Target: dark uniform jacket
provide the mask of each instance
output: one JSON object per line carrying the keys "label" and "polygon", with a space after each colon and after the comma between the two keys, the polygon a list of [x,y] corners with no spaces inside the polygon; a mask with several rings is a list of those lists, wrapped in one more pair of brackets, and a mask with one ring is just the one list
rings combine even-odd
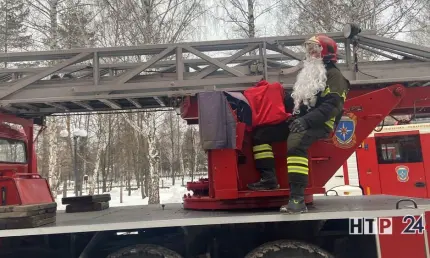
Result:
{"label": "dark uniform jacket", "polygon": [[[325,126],[333,131],[342,116],[344,103],[349,89],[350,83],[343,75],[336,65],[330,62],[331,63],[326,64],[327,76],[327,85],[324,91],[317,94],[317,100],[315,106],[308,110],[308,107],[302,104],[300,108],[300,112],[296,117],[302,117],[309,127],[316,127]],[[292,112],[294,107],[294,100],[292,99],[290,94],[286,94],[285,100],[284,102],[287,112]]]}

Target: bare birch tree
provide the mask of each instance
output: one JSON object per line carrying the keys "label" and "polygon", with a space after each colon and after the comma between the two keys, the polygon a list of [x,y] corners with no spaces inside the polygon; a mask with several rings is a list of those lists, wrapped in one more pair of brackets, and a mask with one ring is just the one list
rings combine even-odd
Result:
{"label": "bare birch tree", "polygon": [[188,175],[193,181],[196,172],[198,168],[198,164],[199,152],[202,152],[202,148],[201,148],[199,139],[199,135],[195,127],[196,126],[189,126],[186,131],[185,133],[184,142],[182,149],[182,159],[184,160],[185,166],[188,171]]}
{"label": "bare birch tree", "polygon": [[406,38],[410,39],[414,43],[426,46],[430,46],[430,1],[426,0],[422,0],[423,2],[423,6],[420,12],[415,15],[411,15],[411,22],[408,27],[409,31],[404,34],[409,35],[411,36]]}
{"label": "bare birch tree", "polygon": [[[32,36],[29,34],[27,26],[25,25],[25,21],[29,14],[29,8],[24,0],[0,0],[0,20],[2,21],[0,27],[0,47],[2,50],[2,52],[19,51],[26,50],[31,44]],[[7,64],[5,62],[5,67]]]}
{"label": "bare birch tree", "polygon": [[49,49],[58,49],[58,11],[59,5],[65,0],[26,0],[28,5],[30,6],[30,16],[27,22],[27,26],[35,32],[37,32],[36,36],[42,40],[35,41],[34,47],[38,48],[39,47],[44,48],[45,45],[49,47]]}
{"label": "bare birch tree", "polygon": [[[278,32],[284,34],[288,33],[293,34],[309,34],[333,31],[341,31],[344,25],[349,22],[357,23],[365,30],[377,30],[379,34],[389,37],[394,37],[407,28],[411,21],[411,16],[414,16],[420,12],[423,6],[425,1],[421,0],[353,0],[329,0],[325,1],[313,0],[284,0],[277,16],[279,20]],[[281,14],[288,12],[289,16],[281,15]]]}
{"label": "bare birch tree", "polygon": [[87,194],[91,195],[95,194],[96,181],[96,177],[99,175],[99,171],[102,158],[102,154],[105,153],[108,143],[106,134],[107,134],[105,127],[106,123],[105,115],[101,114],[98,114],[97,117],[98,130],[96,131],[94,149],[95,155],[93,164],[93,168],[88,175],[89,193]]}
{"label": "bare birch tree", "polygon": [[149,177],[151,181],[149,185],[149,197],[148,204],[159,204],[160,202],[159,188],[160,170],[160,153],[157,147],[157,143],[159,140],[157,133],[157,129],[163,121],[160,115],[155,112],[147,112],[143,114],[146,123],[144,129],[138,126],[135,121],[133,121],[124,114],[121,115],[127,123],[137,132],[142,135],[147,139],[148,146],[149,172]]}
{"label": "bare birch tree", "polygon": [[59,129],[57,125],[55,117],[52,117],[46,132],[47,139],[49,151],[48,162],[48,173],[47,177],[49,178],[49,182],[54,198],[56,198],[61,182],[61,171],[58,160],[59,143],[58,141]]}
{"label": "bare birch tree", "polygon": [[[229,31],[231,31],[237,36],[241,38],[254,38],[265,29],[265,26],[257,27],[257,20],[266,18],[265,16],[277,8],[281,2],[280,0],[269,0],[265,1],[259,0],[221,0],[216,5],[214,16],[215,20],[220,20],[226,24]],[[263,23],[267,25],[267,22]]]}
{"label": "bare birch tree", "polygon": [[193,28],[199,25],[194,23],[206,10],[202,0],[190,0],[186,1],[176,0],[150,0],[134,1],[106,0],[99,3],[100,7],[100,22],[98,26],[103,29],[99,30],[102,45],[108,46],[129,45],[164,43],[171,43],[183,40],[193,32]]}

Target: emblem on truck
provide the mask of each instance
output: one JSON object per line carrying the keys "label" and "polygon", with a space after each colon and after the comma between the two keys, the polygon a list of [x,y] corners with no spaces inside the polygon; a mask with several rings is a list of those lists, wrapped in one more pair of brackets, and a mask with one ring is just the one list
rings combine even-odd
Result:
{"label": "emblem on truck", "polygon": [[409,168],[407,166],[403,166],[397,166],[395,169],[395,170],[397,174],[397,178],[399,182],[407,182],[409,179]]}
{"label": "emblem on truck", "polygon": [[357,119],[355,115],[351,113],[346,113],[341,119],[338,124],[334,133],[333,140],[334,144],[338,147],[343,149],[347,149],[352,147],[356,144],[356,140],[355,131]]}

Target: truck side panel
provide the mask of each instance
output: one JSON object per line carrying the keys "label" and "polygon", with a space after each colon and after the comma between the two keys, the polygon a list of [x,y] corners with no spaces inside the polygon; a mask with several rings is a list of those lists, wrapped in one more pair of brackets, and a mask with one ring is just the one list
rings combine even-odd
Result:
{"label": "truck side panel", "polygon": [[430,197],[430,186],[429,188],[430,177],[430,134],[426,133],[421,133],[420,136],[421,140],[422,156],[423,156],[424,170],[426,180],[427,192],[427,196],[425,197]]}
{"label": "truck side panel", "polygon": [[365,195],[376,194],[381,194],[381,188],[380,177],[378,167],[378,163],[376,153],[376,144],[374,138],[368,138],[363,141],[360,147],[356,150],[357,160],[357,164],[359,176],[360,185],[362,186]]}

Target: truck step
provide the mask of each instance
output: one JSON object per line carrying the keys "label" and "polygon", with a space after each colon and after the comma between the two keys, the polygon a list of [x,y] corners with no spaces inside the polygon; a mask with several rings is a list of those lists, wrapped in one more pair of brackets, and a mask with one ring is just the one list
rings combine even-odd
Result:
{"label": "truck step", "polygon": [[10,229],[33,228],[57,222],[56,221],[56,215],[57,205],[54,201],[54,203],[32,205],[28,205],[4,206],[0,207],[0,229]]}

